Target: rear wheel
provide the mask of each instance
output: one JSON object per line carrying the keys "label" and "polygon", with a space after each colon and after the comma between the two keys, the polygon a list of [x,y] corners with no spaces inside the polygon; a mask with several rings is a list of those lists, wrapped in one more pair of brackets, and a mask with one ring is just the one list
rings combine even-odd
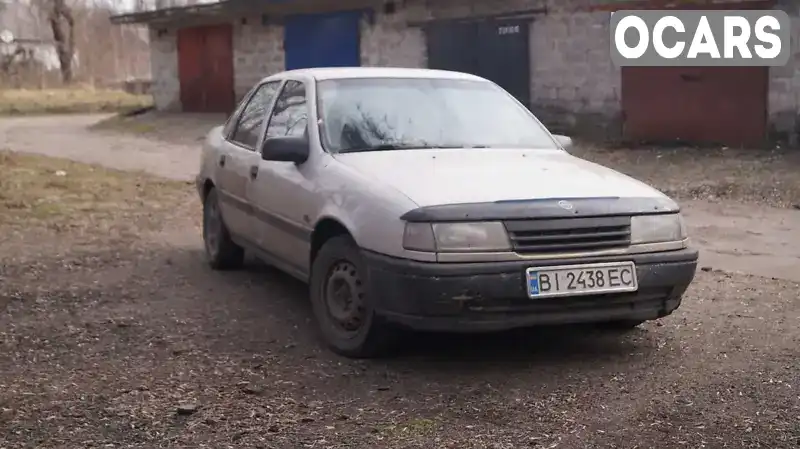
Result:
{"label": "rear wheel", "polygon": [[373,293],[369,289],[359,248],[349,236],[336,236],[324,243],[313,263],[310,286],[313,310],[323,339],[334,352],[352,358],[363,358],[378,357],[389,352],[397,340],[399,330],[394,326],[375,314],[372,301]]}
{"label": "rear wheel", "polygon": [[213,269],[220,270],[227,270],[238,269],[243,265],[244,259],[244,249],[232,241],[228,230],[223,221],[219,206],[219,202],[216,189],[212,188],[207,195],[204,202],[203,215],[203,235],[206,253],[209,264]]}

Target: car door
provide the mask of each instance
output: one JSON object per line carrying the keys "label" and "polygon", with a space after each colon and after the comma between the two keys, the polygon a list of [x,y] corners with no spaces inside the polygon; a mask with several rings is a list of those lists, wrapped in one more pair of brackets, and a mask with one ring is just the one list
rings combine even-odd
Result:
{"label": "car door", "polygon": [[[308,161],[299,165],[292,162],[274,161],[259,159],[256,179],[252,181],[248,190],[248,199],[253,205],[257,221],[258,246],[264,251],[297,272],[307,274],[311,230],[310,217],[314,216],[320,205],[320,201],[315,194],[314,173],[315,169],[313,153]],[[310,112],[306,86],[302,81],[287,80],[275,103],[267,127],[265,139],[278,136],[298,136],[307,135]]]}
{"label": "car door", "polygon": [[252,242],[256,239],[253,227],[252,207],[247,203],[247,189],[251,176],[249,168],[260,161],[260,154],[257,150],[266,122],[268,113],[282,81],[271,81],[258,86],[254,91],[245,105],[222,146],[219,156],[218,165],[217,187],[220,195],[220,207],[227,227],[234,237]]}

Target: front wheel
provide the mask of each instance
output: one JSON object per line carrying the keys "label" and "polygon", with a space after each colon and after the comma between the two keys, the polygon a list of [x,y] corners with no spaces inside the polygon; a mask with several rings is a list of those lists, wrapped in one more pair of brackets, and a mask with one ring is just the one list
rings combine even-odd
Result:
{"label": "front wheel", "polygon": [[373,307],[373,293],[369,289],[359,248],[349,236],[336,236],[324,243],[313,263],[310,285],[312,306],[322,337],[327,345],[336,353],[350,358],[365,358],[378,357],[387,353],[397,341],[399,330],[376,314]]}

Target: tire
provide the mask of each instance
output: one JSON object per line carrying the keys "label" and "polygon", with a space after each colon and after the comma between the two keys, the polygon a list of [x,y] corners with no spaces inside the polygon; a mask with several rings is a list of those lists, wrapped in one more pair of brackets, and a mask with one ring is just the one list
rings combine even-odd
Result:
{"label": "tire", "polygon": [[219,207],[218,193],[213,187],[207,195],[203,207],[203,235],[204,245],[208,262],[211,267],[216,270],[232,270],[241,268],[244,261],[244,249],[232,241],[228,230],[224,223]]}
{"label": "tire", "polygon": [[[327,346],[334,352],[349,358],[373,358],[386,355],[394,348],[400,333],[399,329],[375,313],[372,300],[374,293],[368,291],[369,284],[366,280],[366,272],[360,250],[350,236],[336,236],[324,243],[313,262],[310,284],[312,306],[321,336]],[[336,299],[334,293],[340,294]]]}
{"label": "tire", "polygon": [[614,321],[600,323],[600,328],[607,330],[621,332],[632,331],[647,320],[616,320]]}

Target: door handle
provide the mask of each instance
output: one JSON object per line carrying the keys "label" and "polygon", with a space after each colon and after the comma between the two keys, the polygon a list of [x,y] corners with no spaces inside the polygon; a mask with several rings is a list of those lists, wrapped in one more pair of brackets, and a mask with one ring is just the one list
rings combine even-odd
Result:
{"label": "door handle", "polygon": [[218,163],[220,167],[224,167],[226,163],[226,155],[221,155],[219,158],[219,159]]}
{"label": "door handle", "polygon": [[254,165],[250,167],[250,175],[251,179],[256,179],[257,177],[259,168],[258,165]]}

